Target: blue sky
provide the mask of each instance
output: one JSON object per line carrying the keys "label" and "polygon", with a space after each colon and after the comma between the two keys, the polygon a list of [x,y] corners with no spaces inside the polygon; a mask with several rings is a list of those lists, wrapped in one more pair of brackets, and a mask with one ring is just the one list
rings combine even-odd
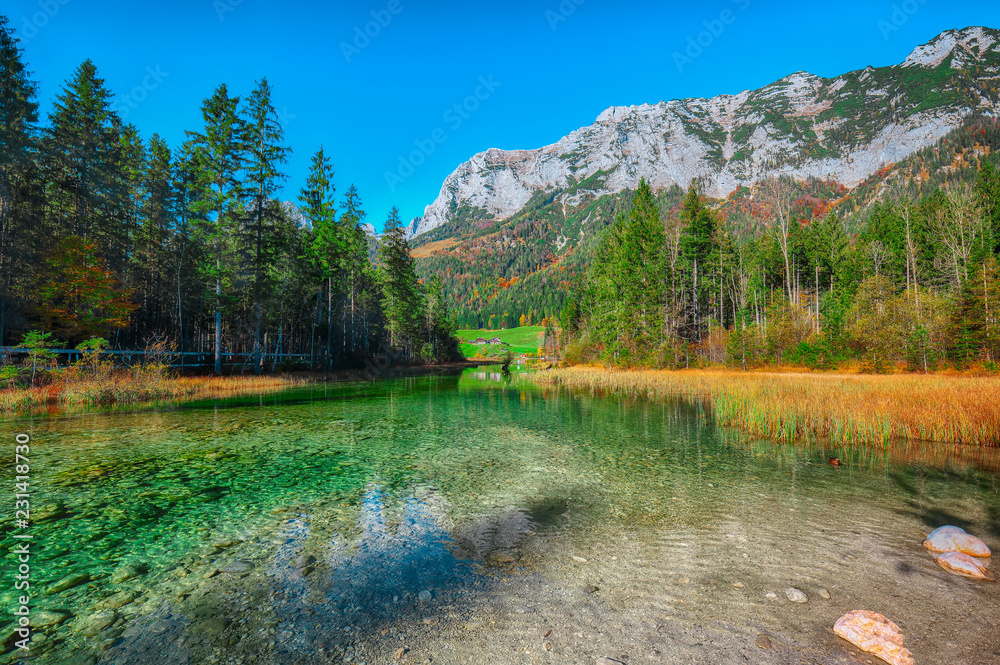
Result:
{"label": "blue sky", "polygon": [[259,77],[269,78],[292,150],[283,199],[294,199],[306,176],[310,156],[322,144],[334,161],[338,194],[357,184],[370,221],[381,229],[390,206],[397,205],[406,223],[436,197],[446,176],[475,153],[490,148],[525,149],[543,146],[592,121],[608,106],[650,103],[677,98],[710,96],[755,88],[800,69],[825,77],[864,67],[899,63],[915,47],[946,29],[980,25],[1000,28],[1000,3],[961,0],[853,1],[824,3],[723,0],[695,3],[565,0],[461,2],[420,0],[328,2],[241,0],[173,0],[163,3],[69,0],[5,0],[3,10],[22,39],[26,59],[39,85],[43,114],[79,62],[91,57],[127,115],[147,139],[155,131],[176,147],[187,129],[201,128],[200,103],[223,81],[234,94],[248,94]]}

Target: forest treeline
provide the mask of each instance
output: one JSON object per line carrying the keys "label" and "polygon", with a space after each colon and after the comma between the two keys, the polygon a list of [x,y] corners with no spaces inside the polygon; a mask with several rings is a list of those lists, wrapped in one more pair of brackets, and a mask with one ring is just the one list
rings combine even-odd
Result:
{"label": "forest treeline", "polygon": [[746,193],[755,209],[756,227],[737,230],[725,223],[693,186],[676,209],[663,209],[646,181],[641,182],[628,209],[603,234],[591,265],[561,312],[563,346],[570,361],[600,360],[618,366],[678,367],[720,362],[746,368],[782,362],[829,369],[849,362],[874,372],[902,366],[924,371],[948,365],[965,368],[976,363],[996,371],[1000,353],[1000,173],[986,161],[972,184],[931,190],[922,197],[889,196],[874,204],[861,232],[849,234],[836,212],[804,222],[795,183],[783,177],[766,180]]}
{"label": "forest treeline", "polygon": [[282,169],[290,152],[266,77],[259,80],[249,94],[239,97],[221,83],[200,106],[204,124],[187,131],[183,145],[171,147],[156,133],[145,139],[113,109],[113,97],[90,60],[83,62],[63,86],[44,125],[39,122],[37,90],[7,18],[0,15],[0,345],[18,344],[29,331],[49,333],[48,340],[70,347],[100,336],[117,348],[142,349],[149,340],[169,339],[176,351],[201,352],[213,358],[217,374],[228,354],[240,355],[245,368],[272,369],[294,354],[321,368],[356,366],[375,352],[390,350],[404,362],[446,360],[457,355],[457,344],[440,283],[418,281],[397,209],[390,211],[375,261],[371,260],[371,242],[362,229],[366,214],[354,185],[337,198],[332,161],[320,146],[294,206],[274,199],[287,179]]}

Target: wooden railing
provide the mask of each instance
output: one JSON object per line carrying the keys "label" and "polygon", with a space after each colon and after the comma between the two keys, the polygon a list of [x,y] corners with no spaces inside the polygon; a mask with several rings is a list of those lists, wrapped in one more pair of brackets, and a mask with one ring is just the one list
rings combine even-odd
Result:
{"label": "wooden railing", "polygon": [[[150,353],[143,350],[103,350],[100,356],[109,356],[116,366],[129,367],[147,355],[155,355],[171,359],[170,368],[178,368],[214,367],[214,352],[186,352]],[[310,362],[310,354],[262,353],[265,367],[289,361],[306,364]],[[223,366],[253,366],[254,353],[221,353]],[[0,365],[17,357],[28,356],[29,348],[0,346]],[[48,349],[67,364],[80,359],[82,352],[75,349]]]}

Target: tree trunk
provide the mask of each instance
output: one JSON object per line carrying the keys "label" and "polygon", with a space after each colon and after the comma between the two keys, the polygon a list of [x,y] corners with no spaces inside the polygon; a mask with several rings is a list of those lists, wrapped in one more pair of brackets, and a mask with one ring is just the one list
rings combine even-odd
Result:
{"label": "tree trunk", "polygon": [[221,277],[217,275],[216,286],[215,317],[214,371],[216,375],[221,375],[221,329],[222,325],[221,318]]}

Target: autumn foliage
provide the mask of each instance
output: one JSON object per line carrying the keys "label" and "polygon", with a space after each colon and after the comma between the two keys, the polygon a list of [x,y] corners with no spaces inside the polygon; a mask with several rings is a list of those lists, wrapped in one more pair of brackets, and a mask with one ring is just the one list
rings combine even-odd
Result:
{"label": "autumn foliage", "polygon": [[77,236],[69,236],[59,241],[47,261],[47,276],[38,293],[39,312],[45,329],[55,332],[57,336],[73,342],[114,329],[125,328],[136,305],[130,301],[128,293],[98,255],[96,243]]}

